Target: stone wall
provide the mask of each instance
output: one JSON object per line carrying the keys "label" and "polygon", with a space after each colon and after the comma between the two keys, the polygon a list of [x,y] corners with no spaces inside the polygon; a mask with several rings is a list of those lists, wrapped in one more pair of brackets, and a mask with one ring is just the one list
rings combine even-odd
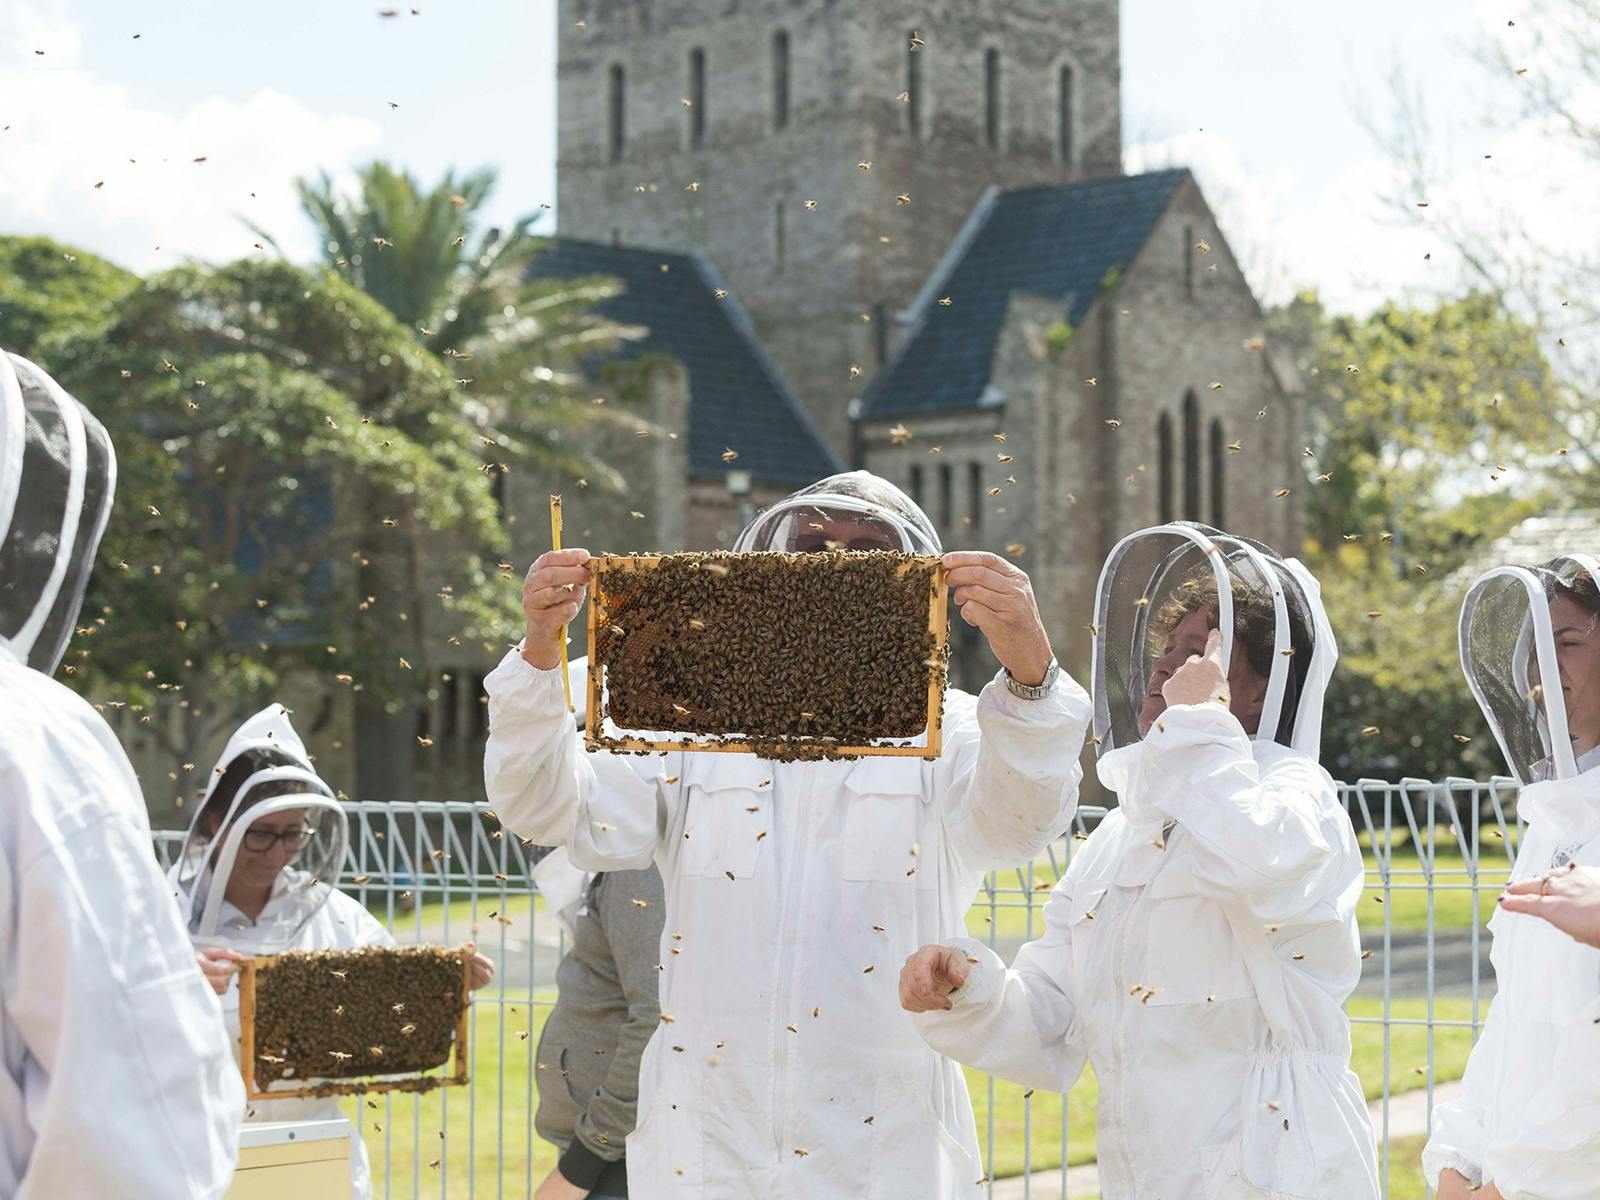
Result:
{"label": "stone wall", "polygon": [[[764,343],[841,455],[850,456],[849,401],[860,395],[894,340],[893,312],[909,304],[987,187],[1063,181],[1120,170],[1118,28],[1116,0],[1065,5],[1056,0],[852,0],[674,0],[562,0],[559,76],[559,192],[562,232],[570,236],[707,254],[750,312]],[[610,154],[611,68],[624,71],[624,134],[620,156]],[[1072,139],[1064,159],[1058,131],[1058,88],[1063,66],[1072,70]],[[999,54],[997,146],[987,144],[986,53]],[[788,37],[788,119],[780,124],[776,110],[776,35]],[[690,54],[705,54],[702,137],[694,138]],[[915,128],[906,93],[912,30],[921,38]]]}

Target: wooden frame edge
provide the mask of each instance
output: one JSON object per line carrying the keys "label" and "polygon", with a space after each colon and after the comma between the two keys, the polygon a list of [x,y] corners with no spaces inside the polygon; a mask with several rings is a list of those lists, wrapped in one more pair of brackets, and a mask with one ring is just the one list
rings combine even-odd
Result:
{"label": "wooden frame edge", "polygon": [[[658,564],[663,555],[602,555],[589,559],[590,580],[587,619],[588,668],[586,685],[585,750],[593,751],[664,753],[681,751],[715,753],[757,753],[757,746],[740,742],[660,741],[639,737],[626,737],[604,742],[600,739],[602,680],[603,673],[596,661],[596,628],[605,615],[598,576],[610,569],[626,570]],[[942,716],[944,689],[948,686],[948,666],[929,666],[926,744],[919,746],[891,744],[829,747],[838,757],[920,757],[935,760],[942,751]],[[934,559],[934,583],[929,604],[929,630],[934,636],[935,652],[948,644],[948,590],[942,558],[938,556],[914,556]],[[794,741],[797,746],[819,745],[812,741]]]}
{"label": "wooden frame edge", "polygon": [[436,1077],[438,1088],[467,1085],[471,1078],[470,1035],[472,951],[464,948],[457,951],[461,963],[463,1009],[457,1024],[453,1055],[454,1074],[430,1077],[420,1072],[398,1079],[381,1079],[364,1083],[369,1077],[347,1081],[329,1080],[316,1086],[262,1091],[256,1077],[255,1032],[255,983],[258,963],[270,963],[275,956],[262,956],[245,960],[240,967],[240,1067],[248,1102],[332,1096],[359,1095],[378,1092],[417,1090],[417,1081]]}

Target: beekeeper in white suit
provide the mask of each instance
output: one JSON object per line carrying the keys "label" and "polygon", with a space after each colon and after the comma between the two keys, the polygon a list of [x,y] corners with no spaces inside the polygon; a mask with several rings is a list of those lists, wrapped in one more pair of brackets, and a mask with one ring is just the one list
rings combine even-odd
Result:
{"label": "beekeeper in white suit", "polygon": [[51,679],[70,639],[115,488],[115,457],[103,427],[35,365],[0,351],[0,839],[0,1196],[22,1200],[220,1197],[232,1177],[244,1097],[216,999],[205,986],[153,855],[146,809],[133,771],[110,729],[84,700]]}
{"label": "beekeeper in white suit", "polygon": [[[1434,1109],[1422,1167],[1441,1200],[1590,1200],[1600,1193],[1600,956],[1599,951],[1532,917],[1501,909],[1489,920],[1497,993],[1467,1066],[1460,1095]],[[1600,694],[1600,566],[1589,556],[1571,554],[1535,569],[1496,567],[1476,581],[1464,601],[1460,622],[1461,658],[1469,684],[1505,755],[1509,770],[1522,784],[1516,808],[1528,827],[1517,849],[1511,880],[1515,884],[1559,876],[1572,865],[1600,866]]]}
{"label": "beekeeper in white suit", "polygon": [[[949,583],[963,618],[983,631],[1003,669],[978,698],[947,692],[943,751],[937,760],[877,757],[848,762],[773,762],[750,755],[676,752],[660,757],[584,753],[564,706],[555,639],[583,602],[586,550],[542,555],[524,583],[527,638],[489,677],[491,732],[486,759],[488,800],[510,827],[538,842],[569,845],[575,864],[595,871],[660,866],[667,901],[660,984],[662,1026],[643,1054],[638,1127],[626,1144],[630,1183],[644,1197],[810,1200],[977,1197],[982,1170],[969,1098],[959,1070],[927,1049],[896,1003],[897,964],[917,945],[956,934],[985,870],[1025,863],[1066,829],[1074,810],[1089,698],[1055,666],[1025,573],[995,556],[976,552],[945,555]],[[739,536],[739,550],[879,549],[938,554],[938,537],[915,503],[886,481],[858,472],[826,479],[765,511]]]}
{"label": "beekeeper in white suit", "polygon": [[[348,837],[347,818],[332,789],[315,772],[312,761],[284,706],[274,703],[245,721],[230,739],[209,779],[180,853],[168,875],[206,976],[221,997],[229,1034],[237,1047],[240,1031],[237,963],[248,957],[296,951],[333,950],[395,945],[393,936],[362,904],[336,887]],[[316,1121],[343,1117],[339,1097],[309,1097],[253,1102],[251,1122]],[[360,1200],[372,1195],[369,1159],[358,1130],[351,1135],[351,1195]],[[483,986],[492,976],[492,964],[480,954],[475,960],[473,986]],[[301,1080],[271,1084],[278,1088],[302,1086]],[[258,1063],[258,1076],[271,1067]]]}
{"label": "beekeeper in white suit", "polygon": [[1315,581],[1303,567],[1249,541],[1181,522],[1135,533],[1116,545],[1102,572],[1097,598],[1094,697],[1100,778],[1120,802],[1075,855],[1044,909],[1045,936],[1022,947],[1009,971],[991,949],[968,938],[925,947],[902,970],[901,996],[930,1045],[958,1060],[1031,1087],[1066,1091],[1089,1062],[1098,1079],[1098,1169],[1106,1200],[1378,1197],[1374,1142],[1360,1085],[1349,1069],[1350,1037],[1343,1005],[1361,973],[1355,914],[1364,875],[1354,836],[1330,778],[1317,763],[1323,697],[1337,654]]}

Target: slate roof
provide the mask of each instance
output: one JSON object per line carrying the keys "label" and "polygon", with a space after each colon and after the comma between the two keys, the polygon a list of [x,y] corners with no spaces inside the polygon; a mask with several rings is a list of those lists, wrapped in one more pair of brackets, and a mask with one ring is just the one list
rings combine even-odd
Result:
{"label": "slate roof", "polygon": [[1450,583],[1462,592],[1483,572],[1501,565],[1539,566],[1560,555],[1577,553],[1600,557],[1600,510],[1575,510],[1529,518],[1516,525],[1504,535],[1483,547],[1450,576]]}
{"label": "slate roof", "polygon": [[[724,286],[709,263],[699,257],[558,238],[533,258],[529,271],[531,278],[611,277],[620,281],[624,290],[599,306],[602,315],[620,324],[645,327],[649,332],[596,361],[627,360],[662,352],[685,366],[689,381],[688,459],[691,478],[722,478],[732,469],[746,469],[757,483],[806,484],[845,469],[758,341],[748,316],[731,294],[719,300],[714,293]],[[721,461],[725,448],[739,452],[735,463]]]}
{"label": "slate roof", "polygon": [[[925,287],[915,329],[864,396],[864,416],[874,418],[977,408],[986,388],[1011,295],[1020,292],[1059,300],[1069,306],[1067,322],[1077,329],[1100,291],[1108,270],[1126,267],[1144,244],[1188,171],[1176,169],[1065,185],[1031,187],[998,193],[982,216],[964,232],[965,240]],[[936,299],[949,296],[950,307],[938,305]]]}

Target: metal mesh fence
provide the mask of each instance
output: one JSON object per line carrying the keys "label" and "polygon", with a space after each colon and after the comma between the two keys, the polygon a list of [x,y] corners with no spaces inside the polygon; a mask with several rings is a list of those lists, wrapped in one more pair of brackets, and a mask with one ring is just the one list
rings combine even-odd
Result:
{"label": "metal mesh fence", "polygon": [[[422,1095],[392,1095],[344,1102],[370,1149],[377,1197],[530,1198],[556,1155],[534,1132],[537,1033],[555,998],[555,970],[565,949],[559,926],[532,889],[526,850],[510,831],[499,831],[481,806],[424,802],[405,804],[349,803],[352,838],[340,885],[384,921],[399,941],[456,945],[472,940],[498,964],[495,982],[476,996],[471,1015],[474,1069],[469,1086]],[[1485,922],[1507,877],[1519,842],[1514,780],[1342,783],[1339,790],[1362,847],[1368,873],[1360,913],[1363,948],[1370,953],[1350,1009],[1355,1068],[1370,1100],[1385,1195],[1423,1195],[1418,1162],[1430,1110],[1455,1087],[1494,993]],[[1095,1197],[1092,1081],[1087,1077],[1066,1097],[1024,1091],[1003,1081],[969,1071],[990,1196],[1005,1200]],[[1080,808],[1073,831],[1030,864],[989,875],[971,907],[967,928],[1009,960],[1022,943],[1043,933],[1042,907],[1049,889],[1066,869],[1074,847],[1095,828],[1106,809]],[[164,867],[177,851],[182,834],[160,830],[154,840]]]}

